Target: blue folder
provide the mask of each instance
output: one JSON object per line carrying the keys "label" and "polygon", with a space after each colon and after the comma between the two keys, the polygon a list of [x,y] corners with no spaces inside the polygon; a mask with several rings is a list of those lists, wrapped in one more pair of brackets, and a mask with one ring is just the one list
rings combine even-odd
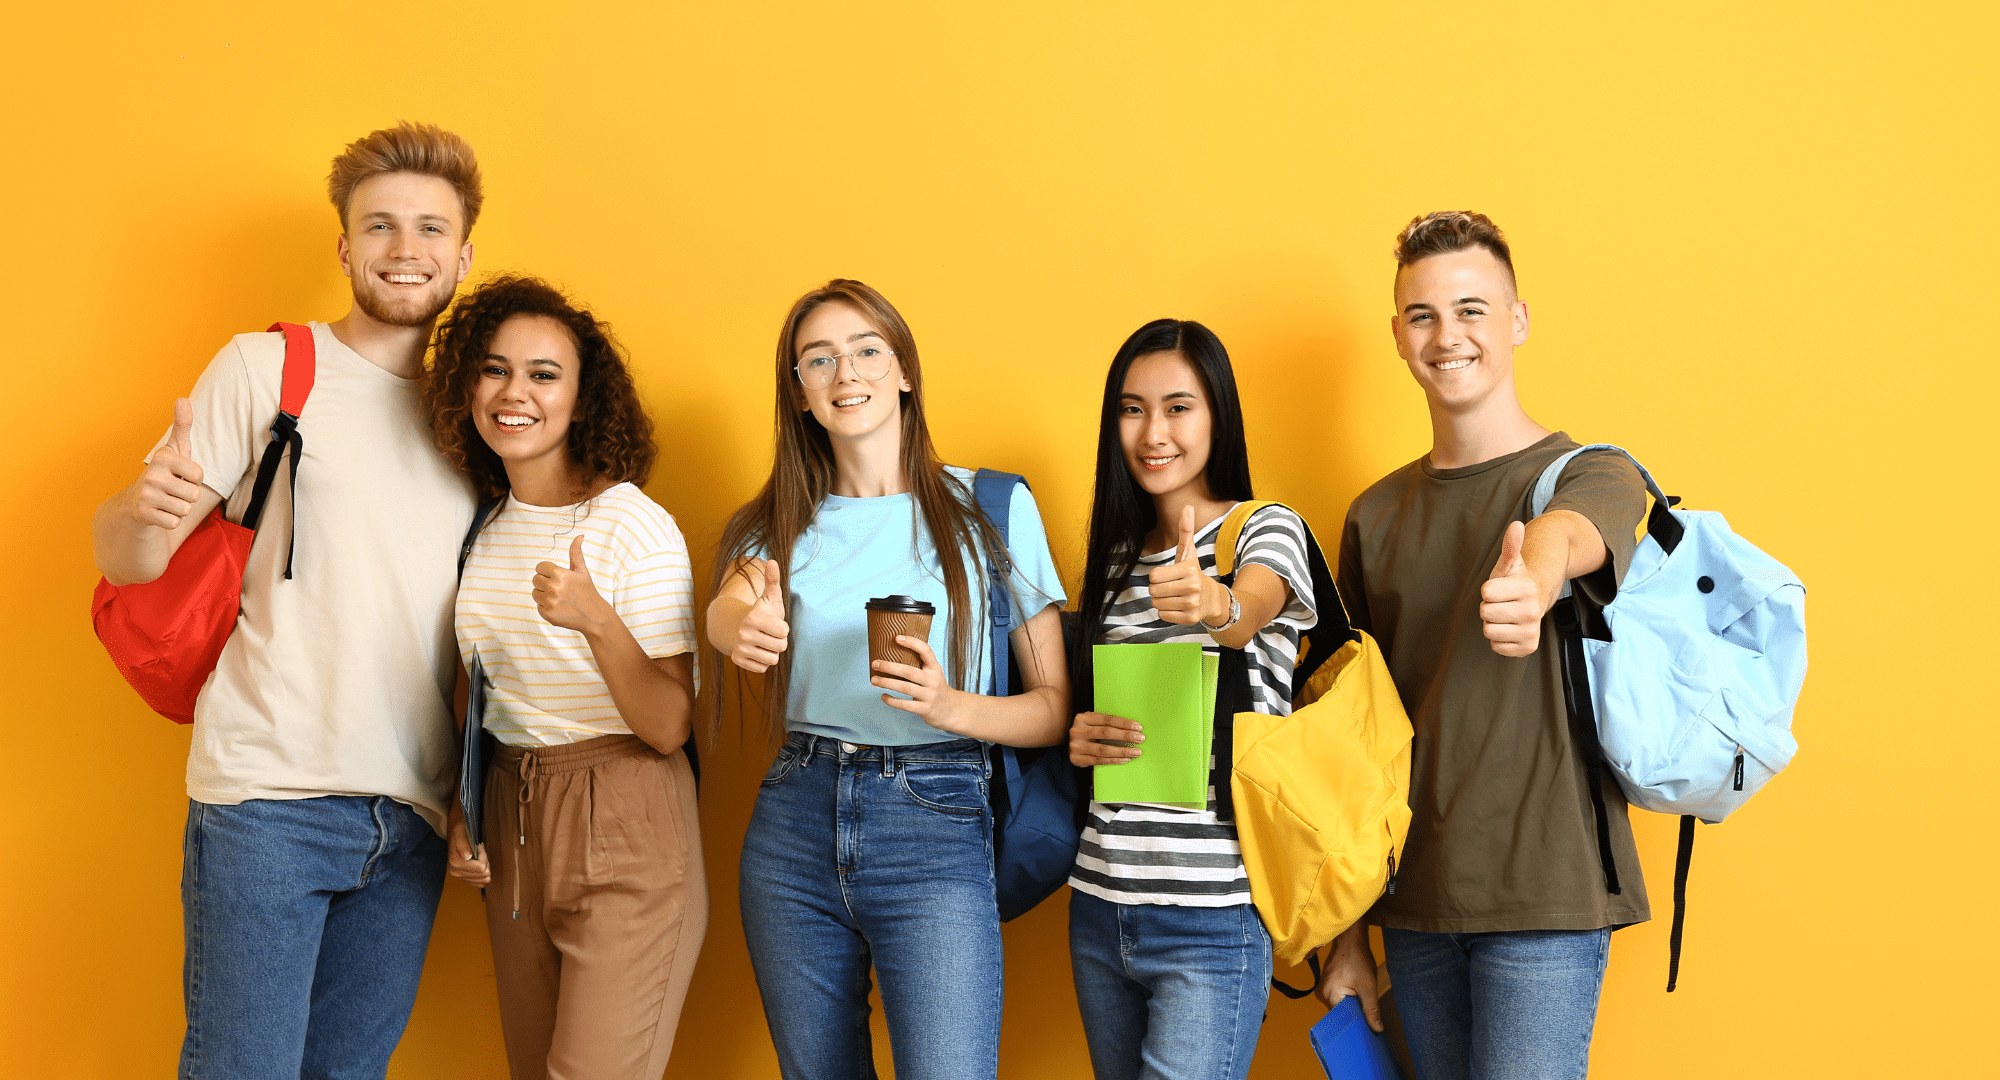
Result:
{"label": "blue folder", "polygon": [[1329,1080],[1400,1080],[1400,1076],[1382,1036],[1370,1029],[1357,998],[1350,996],[1343,999],[1309,1030],[1309,1038]]}
{"label": "blue folder", "polygon": [[471,662],[467,708],[461,732],[461,756],[459,774],[459,799],[469,839],[475,852],[484,841],[483,820],[484,786],[494,740],[484,732],[483,720],[487,698],[487,680],[476,651]]}

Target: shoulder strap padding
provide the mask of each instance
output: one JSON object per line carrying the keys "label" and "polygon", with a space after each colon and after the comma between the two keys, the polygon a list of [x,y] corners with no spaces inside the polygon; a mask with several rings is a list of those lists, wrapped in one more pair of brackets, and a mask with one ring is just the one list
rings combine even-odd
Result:
{"label": "shoulder strap padding", "polygon": [[293,497],[293,530],[287,541],[288,547],[284,578],[292,579],[298,509],[296,501],[296,486],[298,466],[303,453],[303,441],[298,429],[298,421],[315,380],[316,370],[316,351],[310,327],[281,322],[272,324],[268,332],[281,332],[286,343],[281,382],[280,408],[270,427],[272,440],[266,447],[260,462],[250,501],[240,524],[254,532],[258,526],[280,463],[287,448],[291,450],[288,484]]}
{"label": "shoulder strap padding", "polygon": [[1006,696],[1011,675],[1008,639],[1013,627],[1012,599],[1006,583],[1011,571],[1008,529],[1013,490],[1016,485],[1026,486],[1026,480],[1020,475],[981,468],[976,472],[973,485],[976,506],[999,537],[1001,547],[988,552],[988,592],[987,605],[989,616],[991,675],[990,693],[994,696]]}

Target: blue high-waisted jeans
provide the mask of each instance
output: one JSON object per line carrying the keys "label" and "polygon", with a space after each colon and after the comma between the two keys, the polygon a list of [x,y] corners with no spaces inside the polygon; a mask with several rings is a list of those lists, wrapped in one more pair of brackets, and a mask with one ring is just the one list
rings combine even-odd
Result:
{"label": "blue high-waisted jeans", "polygon": [[186,939],[184,977],[187,1023],[179,1075],[184,1080],[379,1080],[404,1030],[413,1004],[444,877],[445,843],[413,808],[384,796],[330,796],[292,800],[250,800],[233,806],[191,802],[185,834],[182,891]]}
{"label": "blue high-waisted jeans", "polygon": [[1119,904],[1079,891],[1071,891],[1070,939],[1074,978],[1095,1080],[1242,1080],[1249,1072],[1269,997],[1272,968],[1272,942],[1253,906],[1245,904],[1214,908],[1145,904]]}
{"label": "blue high-waisted jeans", "polygon": [[1608,951],[1610,930],[1539,930],[1475,933],[1434,933],[1384,928],[1386,960],[1412,1060],[1422,1080],[1584,1080],[1588,1055]]}
{"label": "blue high-waisted jeans", "polygon": [[992,826],[987,801],[986,745],[970,739],[903,747],[863,747],[795,732],[765,777],[745,839],[740,866],[740,900],[747,945],[785,1080],[872,1080],[875,1076],[868,1019],[871,964],[879,978],[897,1080],[990,1080],[996,1076],[1003,987],[1002,948],[992,865]]}

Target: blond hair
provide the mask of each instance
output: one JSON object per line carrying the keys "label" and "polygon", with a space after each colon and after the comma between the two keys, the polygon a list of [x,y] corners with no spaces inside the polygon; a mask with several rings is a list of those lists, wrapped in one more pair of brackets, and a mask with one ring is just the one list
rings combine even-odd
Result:
{"label": "blond hair", "polygon": [[435,125],[402,121],[392,128],[378,129],[349,144],[333,161],[328,180],[328,192],[345,228],[353,191],[363,181],[375,175],[402,172],[433,176],[444,180],[454,188],[463,206],[465,235],[469,236],[483,202],[482,183],[474,151],[464,139]]}

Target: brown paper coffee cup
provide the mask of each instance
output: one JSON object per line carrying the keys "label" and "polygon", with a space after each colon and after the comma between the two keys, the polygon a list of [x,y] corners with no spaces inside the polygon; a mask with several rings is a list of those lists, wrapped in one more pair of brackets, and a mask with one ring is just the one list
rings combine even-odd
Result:
{"label": "brown paper coffee cup", "polygon": [[888,597],[871,599],[866,604],[869,642],[870,676],[876,674],[871,663],[878,660],[916,667],[921,665],[918,654],[897,644],[895,638],[901,635],[927,640],[935,609],[934,605],[902,595],[893,595]]}

